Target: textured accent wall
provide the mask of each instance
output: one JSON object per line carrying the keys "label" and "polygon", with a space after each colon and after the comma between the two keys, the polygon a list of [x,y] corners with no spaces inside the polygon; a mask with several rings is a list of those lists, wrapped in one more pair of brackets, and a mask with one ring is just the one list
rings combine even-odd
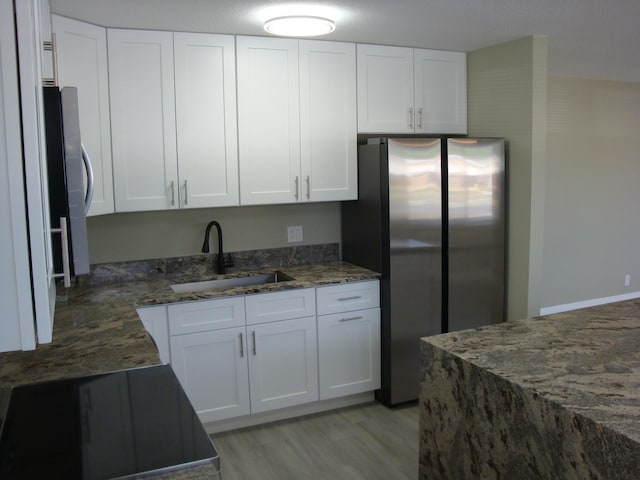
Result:
{"label": "textured accent wall", "polygon": [[544,204],[545,184],[547,57],[548,41],[546,37],[534,36],[470,52],[467,56],[468,92],[468,130],[470,136],[485,136],[504,137],[508,143],[508,206],[507,319],[512,320],[539,314],[544,226]]}
{"label": "textured accent wall", "polygon": [[[326,203],[196,209],[114,214],[88,218],[90,260],[91,264],[100,263],[185,256],[199,254],[203,243],[205,227],[210,220],[217,220],[223,229],[224,250],[230,252],[340,242],[340,204],[336,202]],[[287,226],[301,225],[303,229],[303,242],[287,243]],[[211,233],[211,252],[218,251],[214,228]]]}
{"label": "textured accent wall", "polygon": [[[542,302],[544,306],[554,306],[613,296],[640,293],[640,257],[637,252],[640,235],[640,217],[637,213],[640,201],[640,84],[585,79],[550,77],[548,98],[547,205],[545,213],[543,279]],[[630,274],[630,285],[625,287],[624,276]]]}

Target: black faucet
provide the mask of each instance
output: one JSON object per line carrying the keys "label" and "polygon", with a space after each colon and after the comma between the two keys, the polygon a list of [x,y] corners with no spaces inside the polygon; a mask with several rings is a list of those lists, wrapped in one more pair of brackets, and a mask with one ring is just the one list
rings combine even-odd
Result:
{"label": "black faucet", "polygon": [[209,237],[212,226],[215,226],[217,230],[218,245],[218,249],[217,266],[218,274],[225,274],[225,266],[233,266],[233,262],[226,263],[224,257],[223,246],[222,233],[220,224],[216,221],[212,221],[207,224],[205,233],[204,242],[202,248],[202,253],[209,253]]}

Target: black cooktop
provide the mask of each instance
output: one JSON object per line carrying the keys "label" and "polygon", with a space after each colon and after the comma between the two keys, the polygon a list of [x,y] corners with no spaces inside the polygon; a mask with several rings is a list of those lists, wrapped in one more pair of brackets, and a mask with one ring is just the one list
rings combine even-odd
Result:
{"label": "black cooktop", "polygon": [[219,471],[219,456],[169,365],[163,365],[21,386],[0,392],[0,479],[84,479],[143,478],[176,469],[211,464],[212,471]]}

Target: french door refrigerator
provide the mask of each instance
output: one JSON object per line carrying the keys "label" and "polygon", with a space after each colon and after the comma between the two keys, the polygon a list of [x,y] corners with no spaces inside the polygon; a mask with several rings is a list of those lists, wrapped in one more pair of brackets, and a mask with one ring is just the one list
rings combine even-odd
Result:
{"label": "french door refrigerator", "polygon": [[411,138],[369,138],[367,144],[358,146],[359,197],[357,201],[342,202],[342,256],[343,260],[381,272],[382,357],[382,388],[377,393],[378,399],[389,406],[417,399],[419,384],[419,341],[420,337],[501,322],[504,317],[505,201],[505,145],[503,139],[467,138]]}

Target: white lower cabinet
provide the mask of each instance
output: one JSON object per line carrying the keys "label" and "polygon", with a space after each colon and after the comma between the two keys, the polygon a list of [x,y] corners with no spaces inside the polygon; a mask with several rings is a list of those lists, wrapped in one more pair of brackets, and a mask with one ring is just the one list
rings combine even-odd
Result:
{"label": "white lower cabinet", "polygon": [[318,400],[318,381],[316,317],[303,318],[249,326],[247,330],[251,352],[249,356],[249,371],[251,398],[251,412],[256,413],[301,404]]}
{"label": "white lower cabinet", "polygon": [[381,341],[379,295],[379,281],[370,281],[356,282],[317,288],[317,316],[319,355],[319,395],[322,400],[380,389],[381,375]]}
{"label": "white lower cabinet", "polygon": [[[210,422],[279,409],[375,390],[380,387],[380,317],[378,280],[316,288],[297,289],[268,293],[171,304],[167,308],[166,331],[169,338],[171,364],[202,422]],[[138,309],[147,326],[150,322],[150,308]],[[156,315],[156,325],[163,321]]]}
{"label": "white lower cabinet", "polygon": [[249,414],[250,404],[245,327],[231,328],[190,334],[171,336],[170,343],[172,355],[172,366],[194,408],[203,422],[209,422]]}

